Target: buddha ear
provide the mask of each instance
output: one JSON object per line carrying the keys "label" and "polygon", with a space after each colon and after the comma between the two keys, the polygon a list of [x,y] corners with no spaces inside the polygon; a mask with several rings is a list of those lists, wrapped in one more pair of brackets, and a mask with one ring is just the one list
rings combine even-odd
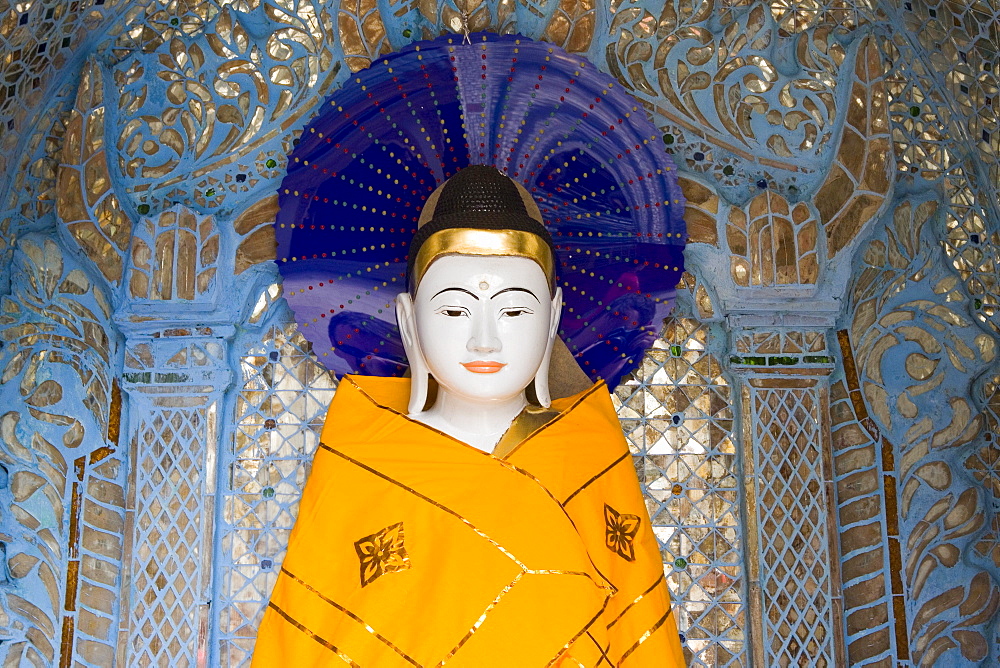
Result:
{"label": "buddha ear", "polygon": [[418,339],[414,316],[414,308],[410,294],[404,291],[397,295],[395,302],[396,317],[404,348],[410,367],[410,395],[408,405],[408,414],[416,414],[422,412],[427,400],[429,380],[429,370],[423,358]]}
{"label": "buddha ear", "polygon": [[549,386],[549,371],[554,342],[558,332],[560,322],[562,306],[562,295],[561,288],[557,287],[552,297],[550,315],[550,324],[546,346],[542,361],[533,381],[535,397],[541,407],[548,408],[551,404],[551,398]]}

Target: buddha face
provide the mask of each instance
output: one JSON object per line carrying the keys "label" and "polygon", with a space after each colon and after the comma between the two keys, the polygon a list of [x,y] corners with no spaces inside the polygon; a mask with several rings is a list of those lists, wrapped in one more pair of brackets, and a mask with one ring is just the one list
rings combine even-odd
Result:
{"label": "buddha face", "polygon": [[534,261],[521,257],[452,255],[437,259],[425,273],[410,307],[402,306],[399,312],[405,342],[409,330],[428,370],[443,390],[470,401],[483,402],[507,400],[523,392],[535,376],[550,350],[557,329],[561,302],[561,292],[552,297],[545,274]]}

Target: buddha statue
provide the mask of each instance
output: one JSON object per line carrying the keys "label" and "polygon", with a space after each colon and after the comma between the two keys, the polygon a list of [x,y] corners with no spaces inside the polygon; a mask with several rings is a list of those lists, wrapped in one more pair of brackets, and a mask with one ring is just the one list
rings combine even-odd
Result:
{"label": "buddha statue", "polygon": [[345,376],[331,405],[282,568],[259,631],[253,666],[301,665],[526,667],[559,666],[685,666],[657,547],[628,449],[604,383],[553,400],[549,382],[562,305],[552,240],[528,191],[490,166],[471,166],[460,171],[430,195],[409,251],[408,290],[397,297],[397,318],[411,371],[409,379]]}

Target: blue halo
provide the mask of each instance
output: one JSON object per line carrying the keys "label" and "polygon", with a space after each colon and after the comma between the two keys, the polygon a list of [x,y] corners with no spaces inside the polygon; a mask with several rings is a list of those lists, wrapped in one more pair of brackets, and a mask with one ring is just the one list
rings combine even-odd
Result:
{"label": "blue halo", "polygon": [[534,196],[556,244],[559,279],[565,302],[559,333],[589,376],[614,386],[639,363],[670,310],[682,272],[686,231],[677,171],[644,110],[617,81],[588,62],[553,45],[518,36],[475,33],[470,45],[454,34],[412,44],[353,75],[305,128],[281,186],[276,224],[277,256],[286,298],[319,359],[336,374],[401,375],[408,369],[395,320],[393,299],[405,287],[407,250],[423,203],[438,185],[468,164],[492,164],[527,188]]}

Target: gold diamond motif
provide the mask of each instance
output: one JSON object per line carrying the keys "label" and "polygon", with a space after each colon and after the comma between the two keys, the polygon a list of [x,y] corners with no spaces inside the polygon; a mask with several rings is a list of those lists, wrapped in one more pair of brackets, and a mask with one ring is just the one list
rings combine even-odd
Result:
{"label": "gold diamond motif", "polygon": [[410,568],[410,562],[404,546],[404,538],[403,523],[399,522],[368,536],[363,537],[354,543],[360,562],[360,574],[362,587],[366,586],[374,581],[384,574],[406,570]]}
{"label": "gold diamond motif", "polygon": [[604,510],[606,525],[606,547],[630,562],[635,560],[634,547],[634,539],[642,522],[638,515],[621,514],[605,503]]}

